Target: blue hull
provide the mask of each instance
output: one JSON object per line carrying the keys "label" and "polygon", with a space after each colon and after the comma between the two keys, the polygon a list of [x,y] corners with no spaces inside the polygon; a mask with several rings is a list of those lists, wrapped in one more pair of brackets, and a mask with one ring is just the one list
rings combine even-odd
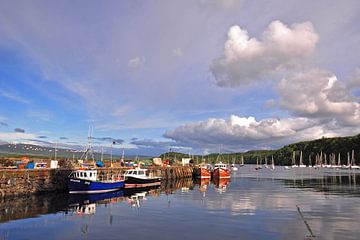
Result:
{"label": "blue hull", "polygon": [[71,178],[68,181],[69,194],[70,193],[79,193],[77,194],[86,193],[102,193],[106,192],[115,191],[124,187],[124,180],[110,183],[108,182],[98,182],[94,181]]}
{"label": "blue hull", "polygon": [[73,206],[95,203],[99,201],[115,198],[123,197],[124,195],[124,191],[122,190],[117,190],[115,191],[103,193],[85,194],[71,194],[68,200],[69,207]]}

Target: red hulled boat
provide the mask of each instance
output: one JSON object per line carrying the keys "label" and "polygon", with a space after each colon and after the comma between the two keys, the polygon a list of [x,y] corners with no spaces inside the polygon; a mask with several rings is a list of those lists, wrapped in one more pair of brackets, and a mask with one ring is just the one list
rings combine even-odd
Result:
{"label": "red hulled boat", "polygon": [[227,164],[223,164],[221,161],[220,163],[218,163],[214,165],[213,176],[214,180],[216,178],[230,178],[230,170],[228,168]]}
{"label": "red hulled boat", "polygon": [[205,179],[209,178],[210,180],[211,176],[211,173],[208,165],[204,164],[201,165],[196,169],[195,174],[197,178]]}

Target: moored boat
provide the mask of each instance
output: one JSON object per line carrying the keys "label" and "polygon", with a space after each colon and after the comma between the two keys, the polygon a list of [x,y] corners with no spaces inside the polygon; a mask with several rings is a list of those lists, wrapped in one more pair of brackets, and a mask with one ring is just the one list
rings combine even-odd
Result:
{"label": "moored boat", "polygon": [[147,169],[143,169],[139,167],[138,168],[132,169],[127,170],[124,175],[125,181],[125,188],[139,188],[143,187],[156,186],[161,184],[161,177],[155,176],[148,171]]}
{"label": "moored boat", "polygon": [[79,194],[88,193],[101,193],[115,191],[124,187],[124,180],[120,176],[112,175],[103,175],[99,176],[96,169],[79,169],[81,170],[76,170],[71,173],[68,178],[68,185],[69,193]]}
{"label": "moored boat", "polygon": [[195,174],[196,178],[211,178],[211,174],[209,166],[205,164],[201,164],[200,166],[199,164],[199,167],[195,169]]}
{"label": "moored boat", "polygon": [[230,178],[230,171],[227,166],[227,164],[224,164],[221,162],[214,165],[213,175],[213,178]]}

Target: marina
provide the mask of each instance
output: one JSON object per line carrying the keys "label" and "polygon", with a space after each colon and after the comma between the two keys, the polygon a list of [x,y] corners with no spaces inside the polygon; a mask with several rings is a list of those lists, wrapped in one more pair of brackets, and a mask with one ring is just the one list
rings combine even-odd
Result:
{"label": "marina", "polygon": [[360,240],[360,58],[359,43],[360,1],[319,0],[315,1],[218,0],[170,1],[163,0],[143,1],[4,1],[0,6],[0,240],[115,240],[119,239],[170,240],[283,240]]}
{"label": "marina", "polygon": [[[282,168],[255,170],[253,165],[246,165],[231,174],[231,179],[194,179],[189,178],[163,181],[159,187],[135,189],[131,190],[127,189],[101,194],[80,194],[52,193],[19,197],[15,199],[2,199],[0,206],[0,238],[5,240],[14,239],[37,239],[46,233],[47,237],[54,239],[118,239],[120,234],[122,238],[153,239],[165,238],[170,239],[193,239],[203,237],[210,239],[230,239],[234,238],[253,239],[356,239],[360,232],[358,227],[360,202],[360,172],[356,170],[342,170],[303,168],[297,168],[286,170]],[[221,226],[222,230],[210,227]],[[58,235],[59,230],[64,235]],[[260,221],[262,226],[258,228]]]}

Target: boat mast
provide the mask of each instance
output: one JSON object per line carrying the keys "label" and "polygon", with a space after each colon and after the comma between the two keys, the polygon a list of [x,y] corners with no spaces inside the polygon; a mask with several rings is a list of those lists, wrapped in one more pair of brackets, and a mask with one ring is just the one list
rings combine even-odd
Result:
{"label": "boat mast", "polygon": [[57,142],[55,142],[54,156],[55,160],[54,158],[55,162],[57,158]]}

